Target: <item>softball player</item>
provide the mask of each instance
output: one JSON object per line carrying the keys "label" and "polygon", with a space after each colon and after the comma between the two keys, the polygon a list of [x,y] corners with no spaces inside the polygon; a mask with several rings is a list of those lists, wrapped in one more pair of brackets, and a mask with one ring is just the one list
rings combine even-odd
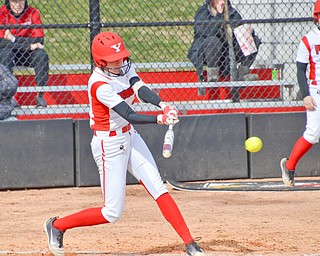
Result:
{"label": "softball player", "polygon": [[[319,142],[320,132],[320,109],[316,106],[320,106],[320,91],[319,87],[320,83],[320,7],[320,0],[315,3],[313,16],[314,16],[315,25],[302,39],[299,45],[296,62],[297,64],[297,77],[300,89],[303,97],[304,105],[307,110],[306,115],[306,128],[302,136],[296,141],[289,158],[283,158],[280,163],[282,174],[282,178],[285,185],[290,186],[294,186],[294,175],[297,163],[311,148],[315,144]],[[310,64],[309,81],[309,87],[306,74],[308,64]]]}
{"label": "softball player", "polygon": [[[161,178],[156,164],[146,144],[131,124],[146,124],[150,123],[167,124],[178,122],[178,112],[176,108],[165,103],[141,81],[131,64],[128,52],[123,41],[120,36],[112,32],[101,32],[94,39],[92,45],[92,55],[96,66],[88,82],[88,93],[90,105],[90,126],[94,133],[91,143],[92,153],[98,167],[104,203],[102,207],[90,208],[62,218],[49,218],[44,225],[44,229],[47,235],[49,248],[52,253],[56,256],[64,255],[63,238],[65,231],[72,228],[110,223],[114,223],[119,220],[124,210],[126,178],[127,170],[143,185],[156,202],[166,220],[170,223],[186,245],[187,255],[205,255],[203,251],[195,242],[175,202],[169,194],[167,189]],[[163,110],[163,114],[155,116],[138,114],[129,106],[133,104],[135,95],[142,103],[150,103],[159,107]]]}

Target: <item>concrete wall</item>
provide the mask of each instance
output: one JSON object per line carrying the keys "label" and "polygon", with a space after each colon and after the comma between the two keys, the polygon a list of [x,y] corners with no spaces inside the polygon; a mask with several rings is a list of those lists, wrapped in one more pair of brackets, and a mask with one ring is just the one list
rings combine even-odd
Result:
{"label": "concrete wall", "polygon": [[[183,116],[179,124],[174,128],[175,134],[175,142],[172,156],[168,159],[163,158],[161,153],[164,135],[167,130],[167,126],[151,125],[135,125],[136,130],[140,133],[149,147],[157,163],[163,179],[175,179],[181,181],[190,180],[188,181],[215,179],[258,178],[281,177],[279,163],[283,157],[288,157],[295,142],[303,133],[305,125],[305,113],[272,113],[270,114],[239,114],[215,115]],[[99,186],[99,175],[91,153],[90,144],[92,133],[86,120],[75,121],[69,120],[51,120],[49,121],[20,121],[0,122],[1,153],[0,158],[0,189],[16,189],[73,186]],[[309,151],[297,166],[296,176],[320,176],[319,146],[317,144]],[[248,153],[244,148],[244,140],[250,136],[260,136],[264,144],[262,151],[256,153]],[[130,174],[126,182],[130,184],[137,182]]]}

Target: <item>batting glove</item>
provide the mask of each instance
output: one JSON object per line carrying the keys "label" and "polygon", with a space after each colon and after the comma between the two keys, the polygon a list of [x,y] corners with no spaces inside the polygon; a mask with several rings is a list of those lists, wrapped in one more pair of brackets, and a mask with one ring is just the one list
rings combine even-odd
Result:
{"label": "batting glove", "polygon": [[167,115],[177,119],[178,117],[178,111],[176,107],[174,106],[172,106],[166,103],[161,101],[160,104],[159,104],[163,111],[164,115]]}
{"label": "batting glove", "polygon": [[178,123],[179,121],[179,119],[178,118],[174,118],[171,116],[163,114],[159,114],[157,117],[157,123],[162,125],[163,124],[168,125],[172,124],[174,125]]}

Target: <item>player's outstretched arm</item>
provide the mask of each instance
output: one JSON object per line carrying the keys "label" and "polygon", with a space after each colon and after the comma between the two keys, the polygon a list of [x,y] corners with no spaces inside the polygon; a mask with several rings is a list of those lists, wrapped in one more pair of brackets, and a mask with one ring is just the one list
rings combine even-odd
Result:
{"label": "player's outstretched arm", "polygon": [[177,108],[161,100],[161,98],[147,86],[137,77],[135,77],[130,80],[131,85],[132,84],[133,84],[133,88],[140,102],[146,103],[150,103],[159,107],[162,109],[165,115],[168,115],[175,119],[178,119],[178,112]]}
{"label": "player's outstretched arm", "polygon": [[156,116],[140,114],[136,113],[126,102],[122,101],[122,102],[112,108],[118,114],[129,122],[133,124],[142,124],[153,123],[164,124],[168,125],[171,124],[175,124],[179,122],[178,118],[173,118],[173,117],[166,114],[160,114]]}
{"label": "player's outstretched arm", "polygon": [[134,77],[130,79],[130,83],[136,95],[140,102],[145,103],[150,103],[156,106],[160,107],[161,98],[146,85],[145,83],[141,81],[139,77]]}

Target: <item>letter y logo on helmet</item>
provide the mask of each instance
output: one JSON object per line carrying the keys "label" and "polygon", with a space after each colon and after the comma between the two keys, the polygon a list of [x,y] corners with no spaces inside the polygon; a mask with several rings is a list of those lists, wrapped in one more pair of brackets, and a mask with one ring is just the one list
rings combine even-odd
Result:
{"label": "letter y logo on helmet", "polygon": [[122,50],[120,49],[121,43],[117,43],[119,44],[112,45],[111,48],[113,48],[117,51],[115,52],[119,52]]}

